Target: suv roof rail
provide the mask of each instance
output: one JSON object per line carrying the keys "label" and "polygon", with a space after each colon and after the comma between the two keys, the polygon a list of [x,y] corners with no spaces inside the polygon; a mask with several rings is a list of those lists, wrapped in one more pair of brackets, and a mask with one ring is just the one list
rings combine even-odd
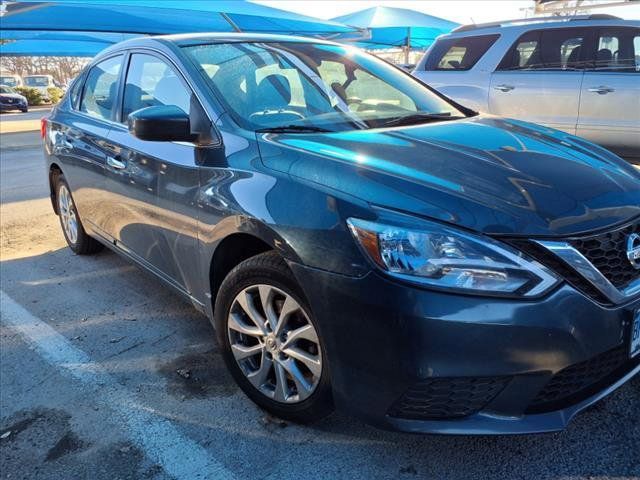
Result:
{"label": "suv roof rail", "polygon": [[607,14],[592,14],[586,15],[567,16],[563,17],[559,16],[548,16],[534,17],[519,19],[507,20],[477,24],[469,24],[460,26],[452,30],[452,32],[461,32],[484,28],[495,27],[500,27],[513,24],[544,22],[575,21],[584,20],[620,20],[620,17]]}

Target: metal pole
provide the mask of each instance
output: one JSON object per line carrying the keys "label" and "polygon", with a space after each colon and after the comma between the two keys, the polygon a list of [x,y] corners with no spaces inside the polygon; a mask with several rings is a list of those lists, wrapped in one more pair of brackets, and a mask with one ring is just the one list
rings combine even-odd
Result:
{"label": "metal pole", "polygon": [[405,65],[410,63],[409,62],[409,53],[411,46],[411,27],[407,27],[407,40],[405,48],[404,63]]}
{"label": "metal pole", "polygon": [[222,12],[219,12],[222,17],[227,21],[234,30],[236,32],[241,32],[241,30],[235,23],[228,15]]}

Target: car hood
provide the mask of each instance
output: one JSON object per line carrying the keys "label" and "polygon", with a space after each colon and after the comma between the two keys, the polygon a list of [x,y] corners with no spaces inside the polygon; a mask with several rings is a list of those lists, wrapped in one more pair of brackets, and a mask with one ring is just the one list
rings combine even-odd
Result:
{"label": "car hood", "polygon": [[258,134],[258,140],[262,159],[266,166],[318,184],[325,188],[350,194],[373,204],[420,216],[444,221],[484,233],[498,235],[563,236],[587,232],[621,223],[640,215],[640,171],[603,148],[562,132],[518,121],[478,115],[467,119],[396,128],[320,134]]}
{"label": "car hood", "polygon": [[9,99],[25,100],[25,97],[19,94],[9,93],[0,93],[0,98],[7,99],[11,98]]}

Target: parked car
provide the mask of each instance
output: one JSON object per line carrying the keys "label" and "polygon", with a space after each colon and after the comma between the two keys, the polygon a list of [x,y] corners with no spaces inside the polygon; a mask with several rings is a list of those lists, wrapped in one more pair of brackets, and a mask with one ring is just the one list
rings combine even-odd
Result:
{"label": "parked car", "polygon": [[0,85],[5,85],[13,88],[23,86],[23,82],[20,76],[21,75],[6,73],[2,73],[0,76]]}
{"label": "parked car", "polygon": [[414,75],[451,98],[473,109],[494,114],[533,122],[568,132],[605,146],[623,155],[640,156],[640,21],[627,21],[604,15],[593,15],[589,17],[548,18],[463,26],[438,39],[425,54],[414,71]]}
{"label": "parked car", "polygon": [[58,84],[51,75],[30,75],[24,77],[24,82],[25,86],[37,89],[41,93],[42,99],[46,102],[50,102],[51,100],[49,92],[49,88],[58,87]]}
{"label": "parked car", "polygon": [[239,386],[257,405],[282,418],[303,422],[318,420],[339,406],[381,427],[414,432],[467,433],[523,433],[561,430],[574,415],[616,389],[640,371],[640,172],[610,152],[573,135],[523,122],[479,115],[434,92],[411,76],[375,57],[335,43],[298,37],[240,34],[195,34],[134,39],[112,46],[94,59],[42,124],[52,203],[69,246],[77,254],[95,254],[104,244],[156,275],[211,319],[227,365]]}
{"label": "parked car", "polygon": [[23,112],[27,112],[28,108],[27,99],[13,90],[11,87],[4,85],[0,85],[0,112],[15,110],[19,110]]}

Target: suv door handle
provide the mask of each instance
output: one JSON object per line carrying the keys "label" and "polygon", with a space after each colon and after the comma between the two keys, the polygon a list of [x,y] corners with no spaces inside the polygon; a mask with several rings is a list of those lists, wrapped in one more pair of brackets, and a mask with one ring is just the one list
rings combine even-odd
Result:
{"label": "suv door handle", "polygon": [[602,95],[616,91],[615,90],[615,89],[605,86],[597,86],[599,87],[594,87],[588,88],[588,91]]}
{"label": "suv door handle", "polygon": [[107,165],[115,169],[124,169],[126,168],[126,164],[120,160],[110,156],[107,156]]}
{"label": "suv door handle", "polygon": [[507,92],[515,89],[515,87],[510,85],[502,84],[501,85],[497,85],[493,88],[496,90],[502,91],[503,92]]}

